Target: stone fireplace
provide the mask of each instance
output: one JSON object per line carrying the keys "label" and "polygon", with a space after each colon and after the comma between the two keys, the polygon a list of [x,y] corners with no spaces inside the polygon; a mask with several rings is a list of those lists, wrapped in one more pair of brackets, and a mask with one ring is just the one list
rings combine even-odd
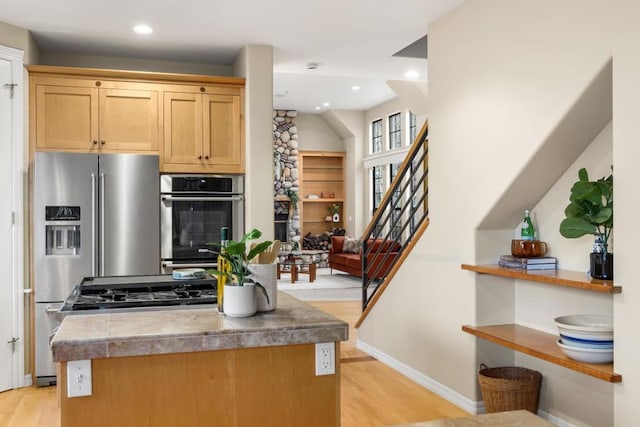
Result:
{"label": "stone fireplace", "polygon": [[[298,134],[295,122],[297,111],[293,110],[273,110],[273,153],[274,175],[274,217],[276,238],[285,242],[300,242],[300,229],[299,212],[288,212],[291,206],[287,195],[289,191],[299,192],[298,145]],[[283,235],[283,227],[287,232]],[[287,237],[283,241],[280,237]]]}

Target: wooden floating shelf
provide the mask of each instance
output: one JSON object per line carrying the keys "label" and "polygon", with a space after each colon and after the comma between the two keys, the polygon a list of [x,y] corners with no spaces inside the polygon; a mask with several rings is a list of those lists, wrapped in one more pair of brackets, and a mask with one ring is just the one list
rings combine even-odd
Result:
{"label": "wooden floating shelf", "polygon": [[507,324],[503,325],[477,326],[466,325],[461,327],[463,331],[483,339],[569,369],[609,382],[617,383],[622,381],[622,376],[613,371],[613,363],[605,364],[591,364],[578,362],[567,357],[557,345],[558,336],[515,324]]}
{"label": "wooden floating shelf", "polygon": [[595,279],[588,277],[582,272],[566,270],[541,270],[527,271],[501,267],[497,265],[477,265],[462,264],[461,268],[479,273],[503,277],[539,282],[553,285],[570,287],[611,294],[620,293],[622,290],[621,286],[614,285],[612,281]]}

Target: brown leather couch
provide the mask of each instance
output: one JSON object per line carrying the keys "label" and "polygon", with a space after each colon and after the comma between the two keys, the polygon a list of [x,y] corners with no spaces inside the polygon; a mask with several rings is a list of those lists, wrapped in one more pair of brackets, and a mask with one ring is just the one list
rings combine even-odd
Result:
{"label": "brown leather couch", "polygon": [[[382,278],[384,274],[391,266],[396,259],[401,246],[400,244],[392,240],[383,241],[382,239],[378,239],[374,240],[370,239],[367,245],[368,254],[368,262],[374,264],[369,264],[370,272],[376,272],[377,279]],[[331,273],[335,269],[360,277],[362,276],[362,262],[361,253],[347,253],[343,252],[345,236],[331,236],[331,245],[328,259],[331,269]],[[381,252],[376,256],[378,249],[382,244]],[[391,251],[385,259],[385,253],[390,250]],[[378,270],[378,267],[381,263],[382,265]]]}

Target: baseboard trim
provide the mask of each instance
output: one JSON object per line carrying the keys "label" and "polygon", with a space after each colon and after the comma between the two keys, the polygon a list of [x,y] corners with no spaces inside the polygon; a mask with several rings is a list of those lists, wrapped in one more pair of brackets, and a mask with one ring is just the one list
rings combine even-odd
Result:
{"label": "baseboard trim", "polygon": [[21,383],[20,387],[27,387],[32,386],[32,375],[30,374],[25,374],[23,380],[22,385]]}
{"label": "baseboard trim", "polygon": [[355,343],[357,348],[374,357],[381,362],[395,370],[434,393],[472,414],[485,413],[484,401],[474,401],[446,386],[403,363],[383,352],[359,340]]}
{"label": "baseboard trim", "polygon": [[553,415],[540,410],[539,409],[537,415],[558,427],[576,427],[576,425],[557,417]]}
{"label": "baseboard trim", "polygon": [[[486,413],[484,401],[474,401],[424,374],[414,369],[370,345],[358,340],[356,343],[356,347],[429,390],[473,415]],[[558,427],[576,427],[574,424],[538,409],[537,415]]]}

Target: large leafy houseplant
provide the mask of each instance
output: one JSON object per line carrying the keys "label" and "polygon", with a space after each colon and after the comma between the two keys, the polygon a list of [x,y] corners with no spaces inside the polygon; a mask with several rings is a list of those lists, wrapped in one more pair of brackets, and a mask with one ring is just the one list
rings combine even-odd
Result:
{"label": "large leafy houseplant", "polygon": [[581,168],[578,173],[579,179],[571,188],[570,202],[565,211],[566,218],[560,224],[560,234],[567,238],[577,238],[589,234],[594,235],[595,239],[593,251],[590,255],[590,273],[592,277],[599,279],[613,279],[613,254],[609,253],[609,240],[613,226],[613,175],[601,178],[596,181],[590,181],[586,168]]}
{"label": "large leafy houseplant", "polygon": [[608,242],[613,226],[613,175],[601,178],[596,181],[590,181],[586,168],[581,168],[578,173],[579,180],[573,184],[571,189],[570,202],[564,212],[566,217],[560,224],[560,234],[567,238],[576,238],[591,234],[597,237],[601,237],[605,253],[608,252]]}
{"label": "large leafy houseplant", "polygon": [[244,235],[240,241],[236,241],[230,240],[225,247],[218,243],[210,243],[210,245],[220,250],[220,255],[226,262],[228,267],[221,270],[216,269],[208,270],[209,273],[217,275],[218,277],[223,276],[226,278],[226,285],[230,285],[243,286],[249,282],[260,288],[267,299],[269,299],[265,288],[259,283],[249,277],[251,273],[247,267],[250,261],[271,246],[272,241],[264,241],[257,244],[247,251],[247,241],[260,238],[262,234],[259,230],[254,229]]}

